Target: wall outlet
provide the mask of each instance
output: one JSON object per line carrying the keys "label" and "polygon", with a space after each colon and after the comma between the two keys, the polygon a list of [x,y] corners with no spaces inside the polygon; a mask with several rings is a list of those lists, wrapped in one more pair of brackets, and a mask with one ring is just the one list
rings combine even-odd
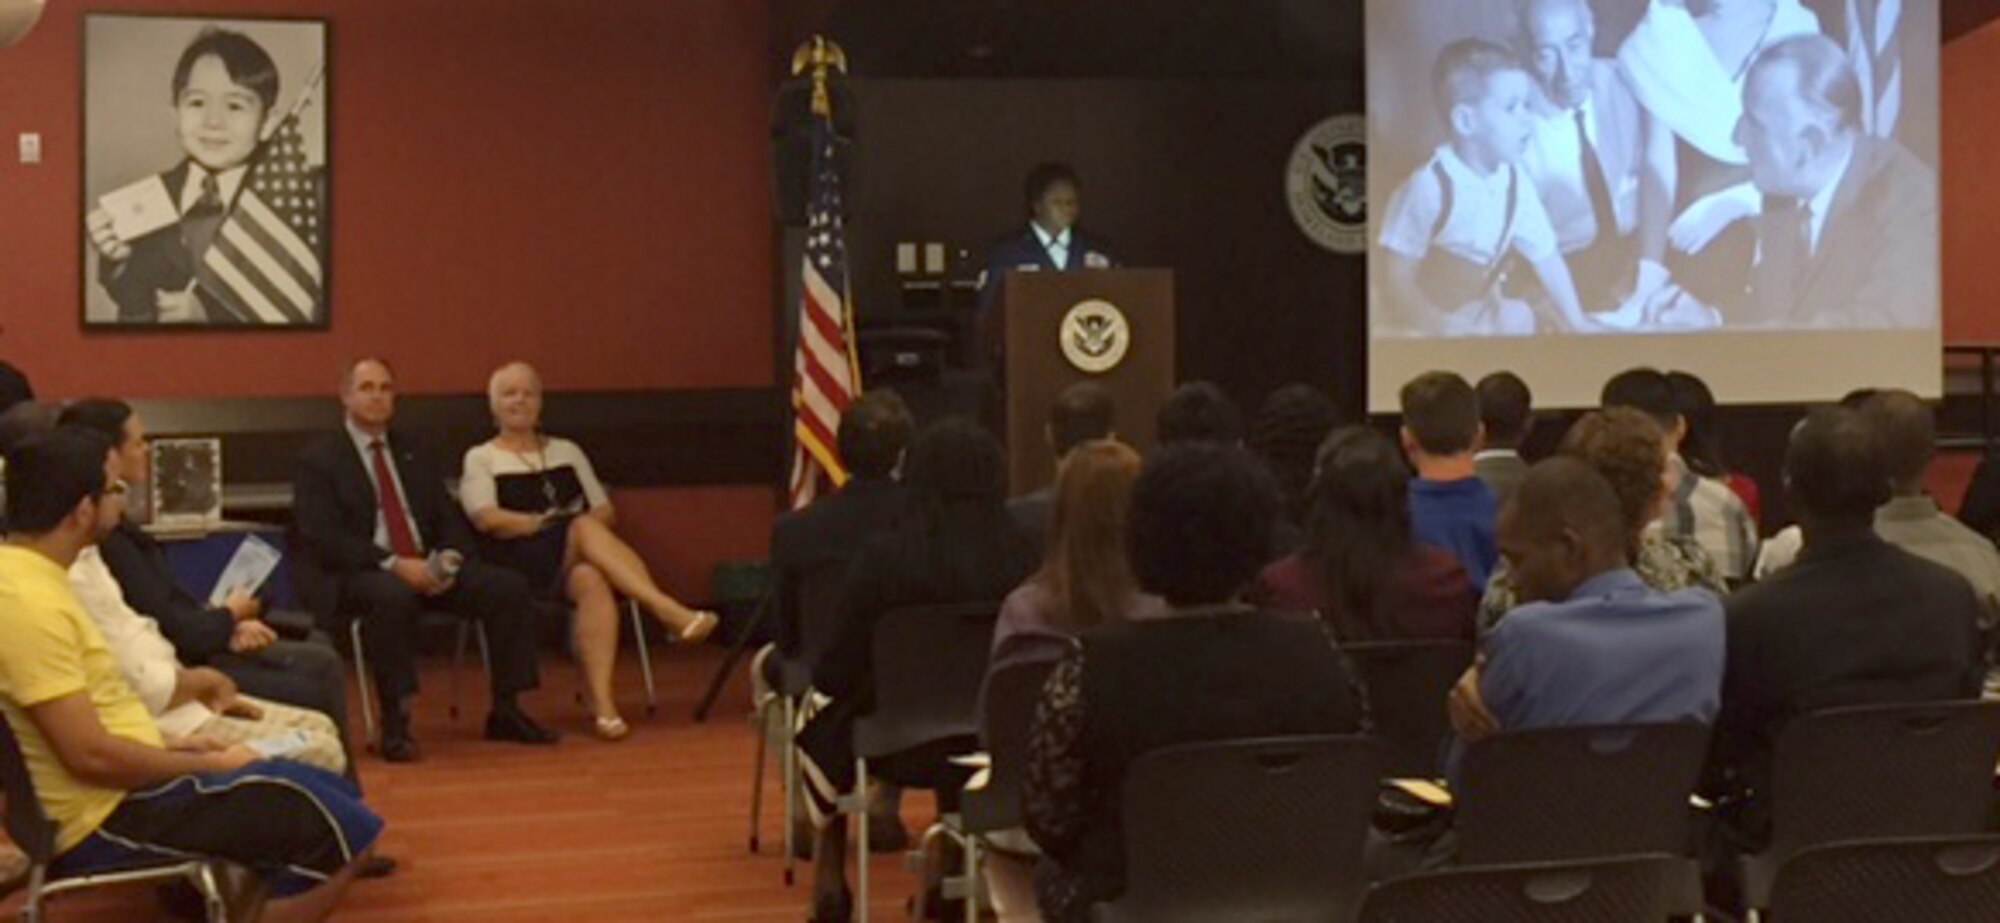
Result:
{"label": "wall outlet", "polygon": [[18,142],[19,150],[19,159],[22,164],[33,165],[42,163],[42,139],[39,133],[20,133]]}

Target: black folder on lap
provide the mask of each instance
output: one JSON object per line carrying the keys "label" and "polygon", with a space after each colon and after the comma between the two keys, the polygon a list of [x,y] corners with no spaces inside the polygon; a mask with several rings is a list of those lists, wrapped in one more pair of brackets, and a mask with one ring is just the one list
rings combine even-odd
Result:
{"label": "black folder on lap", "polygon": [[580,514],[588,510],[588,502],[576,471],[572,466],[565,465],[539,472],[525,472],[499,475],[496,479],[497,501],[502,509],[514,512],[536,514],[545,513]]}

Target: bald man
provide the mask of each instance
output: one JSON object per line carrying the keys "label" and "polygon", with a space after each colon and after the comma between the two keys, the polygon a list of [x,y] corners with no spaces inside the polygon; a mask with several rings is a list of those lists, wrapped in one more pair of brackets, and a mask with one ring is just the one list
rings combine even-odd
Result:
{"label": "bald man", "polygon": [[1936,324],[1939,300],[1938,183],[1932,170],[1896,141],[1868,136],[1863,129],[1864,96],[1848,58],[1837,44],[1818,34],[1789,38],[1770,47],[1755,60],[1745,81],[1742,116],[1735,138],[1748,152],[1753,180],[1765,201],[1757,223],[1758,250],[1747,305],[1730,320],[1750,325],[1860,329],[1915,328]]}
{"label": "bald man", "polygon": [[1675,150],[1671,131],[1642,108],[1613,61],[1595,56],[1596,17],[1588,0],[1527,0],[1521,7],[1521,53],[1542,91],[1534,109],[1538,125],[1523,163],[1548,211],[1585,309],[1613,309],[1634,296],[1643,305],[1669,281],[1664,264],[1675,174]]}
{"label": "bald man", "polygon": [[1694,588],[1668,593],[1650,589],[1630,567],[1627,519],[1613,488],[1597,470],[1579,459],[1563,456],[1533,466],[1500,516],[1498,541],[1524,603],[1488,635],[1485,654],[1453,691],[1449,705],[1457,734],[1449,768],[1455,773],[1462,746],[1496,731],[1586,725],[1712,721],[1719,707],[1724,664],[1723,604],[1710,590]]}

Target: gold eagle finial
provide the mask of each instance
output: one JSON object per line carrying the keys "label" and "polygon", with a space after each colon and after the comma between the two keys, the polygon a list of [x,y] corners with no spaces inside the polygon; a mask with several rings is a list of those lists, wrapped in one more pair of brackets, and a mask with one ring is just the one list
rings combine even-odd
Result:
{"label": "gold eagle finial", "polygon": [[824,36],[815,34],[795,51],[791,69],[794,76],[805,75],[809,71],[813,84],[812,111],[816,116],[831,118],[831,101],[828,89],[829,74],[846,75],[848,64],[843,48]]}

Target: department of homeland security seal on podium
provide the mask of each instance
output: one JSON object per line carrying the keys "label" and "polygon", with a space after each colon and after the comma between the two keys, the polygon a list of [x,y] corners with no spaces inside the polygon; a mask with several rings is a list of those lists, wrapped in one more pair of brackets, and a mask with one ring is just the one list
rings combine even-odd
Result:
{"label": "department of homeland security seal on podium", "polygon": [[1366,166],[1366,119],[1359,115],[1339,115],[1317,123],[1297,143],[1289,161],[1286,176],[1286,192],[1291,214],[1303,233],[1321,247],[1340,254],[1360,254],[1366,251],[1368,228]]}
{"label": "department of homeland security seal on podium", "polygon": [[1109,301],[1093,299],[1078,303],[1066,312],[1059,326],[1060,349],[1073,367],[1087,374],[1100,374],[1110,371],[1120,364],[1129,350],[1131,331],[1127,319],[1121,310]]}

